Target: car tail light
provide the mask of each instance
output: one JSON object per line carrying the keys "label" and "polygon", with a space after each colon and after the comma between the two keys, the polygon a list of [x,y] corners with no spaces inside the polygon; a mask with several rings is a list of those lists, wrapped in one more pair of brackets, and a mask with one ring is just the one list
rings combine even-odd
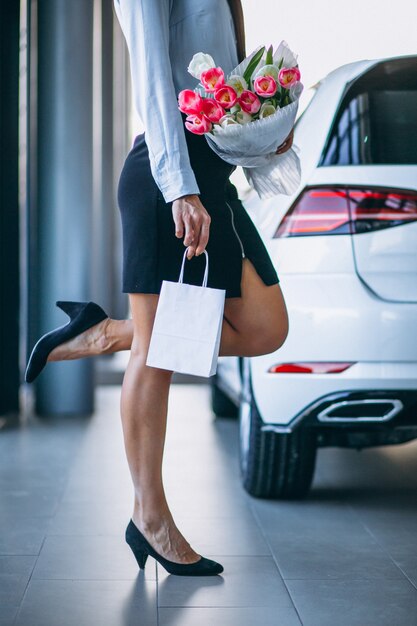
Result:
{"label": "car tail light", "polygon": [[413,222],[417,222],[417,193],[411,191],[389,190],[363,190],[357,189],[349,191],[349,203],[352,223],[354,224],[354,232],[358,233],[371,231]]}
{"label": "car tail light", "polygon": [[354,362],[292,362],[290,363],[282,363],[274,365],[268,369],[268,373],[289,373],[316,374],[339,373],[344,371],[356,363]]}
{"label": "car tail light", "polygon": [[306,188],[286,213],[279,225],[273,238],[298,236],[349,234],[368,232],[412,222],[417,222],[417,192],[403,190],[356,188],[328,187],[324,188]]}

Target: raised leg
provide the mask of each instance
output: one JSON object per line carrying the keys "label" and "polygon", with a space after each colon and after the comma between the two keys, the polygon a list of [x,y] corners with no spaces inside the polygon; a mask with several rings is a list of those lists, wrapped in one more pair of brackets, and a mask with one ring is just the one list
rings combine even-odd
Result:
{"label": "raised leg", "polygon": [[[288,315],[283,295],[279,284],[265,286],[250,260],[246,258],[243,262],[241,287],[242,297],[226,299],[220,349],[220,356],[254,356],[275,351],[283,344],[288,333]],[[133,337],[133,320],[117,320],[108,318],[70,341],[60,345],[51,352],[48,360],[52,361],[73,359],[106,354],[131,349]]]}
{"label": "raised leg", "polygon": [[[289,324],[288,314],[283,294],[279,284],[265,285],[251,261],[245,257],[243,261],[240,298],[227,298],[225,304],[223,331],[220,348],[220,356],[255,356],[270,353],[278,349],[284,342],[288,334]],[[227,332],[231,327],[234,332]]]}

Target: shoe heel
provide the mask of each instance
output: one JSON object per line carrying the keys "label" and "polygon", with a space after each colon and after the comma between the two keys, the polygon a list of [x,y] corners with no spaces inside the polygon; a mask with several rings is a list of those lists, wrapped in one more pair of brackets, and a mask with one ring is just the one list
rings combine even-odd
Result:
{"label": "shoe heel", "polygon": [[57,301],[56,306],[66,313],[70,318],[71,320],[75,318],[81,311],[85,309],[87,303],[83,302],[63,301]]}
{"label": "shoe heel", "polygon": [[132,551],[134,555],[140,569],[144,569],[145,567],[146,562],[149,555],[147,551],[140,548],[134,547],[129,543],[128,544]]}

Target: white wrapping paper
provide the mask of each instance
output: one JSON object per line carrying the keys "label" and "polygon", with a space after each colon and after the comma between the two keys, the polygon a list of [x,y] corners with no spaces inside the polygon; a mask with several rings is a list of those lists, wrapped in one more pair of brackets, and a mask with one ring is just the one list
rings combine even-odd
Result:
{"label": "white wrapping paper", "polygon": [[[292,195],[297,189],[301,180],[301,169],[300,162],[297,152],[292,148],[280,156],[275,154],[278,147],[284,142],[294,125],[298,108],[299,96],[303,88],[300,83],[298,92],[292,92],[293,102],[279,109],[271,115],[243,125],[239,124],[232,124],[225,127],[216,126],[213,132],[205,134],[206,139],[211,148],[224,160],[231,164],[241,166],[249,183],[257,192],[261,198],[268,198],[278,194]],[[284,66],[295,64],[295,57],[283,41],[274,54],[274,61],[278,60],[284,56]],[[230,74],[242,76],[248,64],[258,48],[238,66]]]}

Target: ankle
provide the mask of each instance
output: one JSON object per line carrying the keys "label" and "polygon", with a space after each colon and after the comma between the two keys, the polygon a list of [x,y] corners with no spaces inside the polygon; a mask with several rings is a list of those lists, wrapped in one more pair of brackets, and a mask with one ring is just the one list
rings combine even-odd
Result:
{"label": "ankle", "polygon": [[101,322],[101,326],[99,334],[93,338],[94,347],[95,351],[99,354],[105,354],[110,353],[114,351],[113,349],[116,341],[113,332],[112,333],[114,320],[107,318]]}
{"label": "ankle", "polygon": [[154,531],[158,530],[162,526],[168,524],[173,524],[173,517],[168,507],[167,503],[154,503],[151,505],[143,506],[135,502],[134,508],[132,516],[133,521],[137,522],[143,530]]}
{"label": "ankle", "polygon": [[172,517],[169,513],[165,512],[163,513],[151,513],[144,515],[140,513],[135,513],[132,515],[132,519],[139,529],[149,536],[155,534],[164,527],[168,528],[172,526],[174,522]]}
{"label": "ankle", "polygon": [[111,353],[117,351],[130,349],[131,345],[131,337],[130,320],[115,320],[109,317],[103,323],[103,327],[100,340],[102,354]]}

